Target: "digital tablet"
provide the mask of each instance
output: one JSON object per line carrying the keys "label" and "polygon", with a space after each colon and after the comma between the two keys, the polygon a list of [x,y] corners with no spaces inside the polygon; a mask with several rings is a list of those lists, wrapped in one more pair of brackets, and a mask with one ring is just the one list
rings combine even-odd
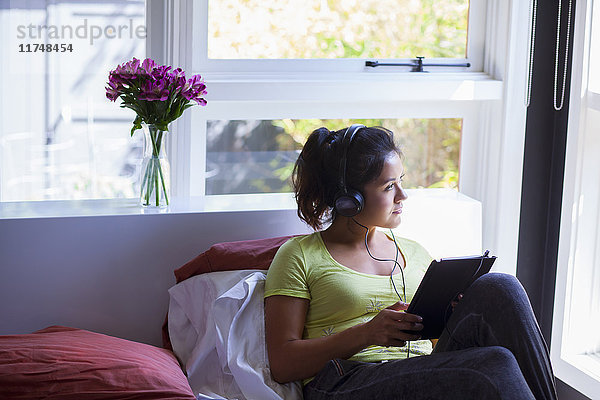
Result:
{"label": "digital tablet", "polygon": [[460,293],[464,293],[471,284],[478,278],[489,271],[496,258],[495,256],[488,256],[489,252],[487,250],[484,255],[480,256],[449,258],[432,261],[411,302],[406,312],[422,316],[424,328],[420,333],[423,339],[435,339],[439,338],[452,311],[451,303]]}

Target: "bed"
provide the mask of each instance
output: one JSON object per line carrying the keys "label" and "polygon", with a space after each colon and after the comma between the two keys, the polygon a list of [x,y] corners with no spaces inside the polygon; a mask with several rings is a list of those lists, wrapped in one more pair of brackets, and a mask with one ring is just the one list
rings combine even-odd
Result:
{"label": "bed", "polygon": [[177,283],[169,291],[169,310],[163,326],[163,348],[72,327],[52,326],[30,334],[0,336],[0,399],[262,399],[302,399],[301,385],[297,382],[283,385],[273,381],[269,370],[264,335],[264,319],[263,294],[266,271],[276,251],[290,236],[217,244],[174,271]]}

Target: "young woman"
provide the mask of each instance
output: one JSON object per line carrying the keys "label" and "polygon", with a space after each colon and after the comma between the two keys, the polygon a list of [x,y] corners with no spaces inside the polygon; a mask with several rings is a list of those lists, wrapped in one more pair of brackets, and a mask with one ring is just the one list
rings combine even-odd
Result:
{"label": "young woman", "polygon": [[393,237],[392,229],[401,223],[402,205],[407,196],[402,187],[403,168],[400,151],[394,143],[392,131],[355,125],[335,132],[320,127],[310,135],[295,166],[294,184],[299,216],[315,229],[315,233],[292,238],[279,249],[268,272],[265,291],[266,338],[271,372],[277,382],[304,380],[304,399],[556,399],[554,379],[546,346],[523,288],[515,278],[505,274],[489,273],[478,279],[455,306],[444,333],[435,346],[429,340],[420,340],[421,316],[404,313],[431,260],[427,251],[414,241]]}

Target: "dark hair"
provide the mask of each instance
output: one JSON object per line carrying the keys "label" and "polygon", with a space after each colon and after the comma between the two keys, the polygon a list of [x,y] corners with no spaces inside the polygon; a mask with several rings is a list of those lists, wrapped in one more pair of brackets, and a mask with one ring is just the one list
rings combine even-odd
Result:
{"label": "dark hair", "polygon": [[[292,177],[292,181],[298,208],[298,216],[314,229],[319,231],[325,222],[329,222],[335,218],[335,212],[333,208],[335,194],[340,190],[341,170],[341,163],[343,152],[341,144],[346,128],[338,131],[331,131],[323,127],[313,131],[308,138],[296,162]],[[378,177],[382,170],[386,157],[392,152],[402,155],[401,151],[394,142],[393,134],[390,130],[380,127],[368,127],[358,130],[347,150],[346,186],[355,190],[362,191],[365,185]]]}

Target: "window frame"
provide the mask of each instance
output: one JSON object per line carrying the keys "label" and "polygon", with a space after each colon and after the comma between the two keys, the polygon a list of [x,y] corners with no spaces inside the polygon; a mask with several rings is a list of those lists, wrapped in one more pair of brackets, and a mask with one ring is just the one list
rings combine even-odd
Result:
{"label": "window frame", "polygon": [[[227,74],[236,73],[266,73],[271,74],[283,71],[290,73],[331,73],[335,74],[367,71],[374,74],[386,73],[385,67],[372,68],[366,67],[363,59],[208,59],[208,34],[209,0],[195,0],[193,9],[194,17],[200,17],[200,24],[196,24],[193,29],[193,37],[198,40],[194,45],[195,50],[192,60],[192,67],[208,74],[215,73],[223,73]],[[471,67],[465,68],[447,67],[434,67],[435,72],[452,72],[457,70],[473,72],[481,72],[483,68],[483,53],[485,33],[486,7],[487,0],[470,1],[469,7],[467,44],[466,49],[467,57],[461,58],[431,58],[426,61],[444,64],[449,63],[471,63]],[[383,62],[407,62],[408,58],[388,58],[377,60]],[[397,71],[409,71],[411,67],[392,67]]]}
{"label": "window frame", "polygon": [[[587,84],[590,67],[589,63],[592,44],[592,21],[593,1],[582,0],[576,3],[573,54],[572,66],[583,66],[572,70],[563,194],[552,331],[551,358],[557,377],[590,398],[600,398],[600,343],[588,343],[581,335],[582,331],[592,330],[591,321],[597,321],[600,311],[594,306],[600,295],[600,276],[593,271],[598,266],[597,255],[600,251],[600,231],[597,226],[600,221],[600,192],[596,189],[599,161],[594,150],[600,148],[600,141],[592,135],[589,118],[593,112],[595,120],[600,120],[599,94],[588,90]],[[600,12],[600,8],[596,6],[595,12]],[[581,313],[581,309],[586,309],[586,314]],[[590,299],[583,303],[582,299]],[[591,347],[596,348],[589,353]]]}

